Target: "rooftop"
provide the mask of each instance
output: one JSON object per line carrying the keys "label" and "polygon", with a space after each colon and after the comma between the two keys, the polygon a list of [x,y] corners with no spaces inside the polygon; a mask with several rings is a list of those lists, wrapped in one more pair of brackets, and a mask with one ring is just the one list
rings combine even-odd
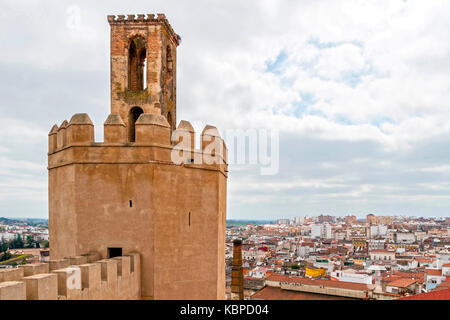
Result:
{"label": "rooftop", "polygon": [[401,298],[397,300],[450,300],[450,289],[444,289],[446,290],[434,291],[420,294]]}
{"label": "rooftop", "polygon": [[298,277],[292,277],[281,275],[274,274],[267,278],[267,281],[271,281],[293,283],[297,283],[305,285],[309,285],[318,286],[339,288],[344,289],[365,291],[368,290],[368,286],[365,284],[356,283],[339,281],[328,280],[322,279],[313,279]]}
{"label": "rooftop", "polygon": [[266,286],[251,297],[252,300],[313,300],[355,300],[355,299],[343,297],[311,293],[301,292],[297,291],[285,290],[275,287],[270,287]]}
{"label": "rooftop", "polygon": [[400,278],[388,283],[387,286],[402,288],[405,288],[419,281],[415,279],[405,278]]}
{"label": "rooftop", "polygon": [[429,275],[438,276],[442,276],[442,270],[440,269],[425,269],[425,273]]}

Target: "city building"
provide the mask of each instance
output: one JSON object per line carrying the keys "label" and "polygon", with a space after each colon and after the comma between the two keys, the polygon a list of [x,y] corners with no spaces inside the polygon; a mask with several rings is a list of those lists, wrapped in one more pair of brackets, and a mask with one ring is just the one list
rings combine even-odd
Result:
{"label": "city building", "polygon": [[366,217],[366,222],[370,224],[376,224],[377,222],[377,217],[373,214],[368,214]]}
{"label": "city building", "polygon": [[314,238],[319,238],[330,239],[332,238],[331,227],[329,224],[325,223],[323,224],[316,224],[312,225],[311,230],[311,237]]}

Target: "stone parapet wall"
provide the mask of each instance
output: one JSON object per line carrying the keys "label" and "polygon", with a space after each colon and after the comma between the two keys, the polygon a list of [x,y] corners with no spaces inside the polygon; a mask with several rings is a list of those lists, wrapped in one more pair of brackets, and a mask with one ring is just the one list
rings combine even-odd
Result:
{"label": "stone parapet wall", "polygon": [[141,300],[141,269],[140,254],[134,253],[109,259],[99,260],[100,255],[92,253],[85,255],[56,260],[51,260],[47,263],[42,263],[19,266],[18,268],[0,270],[0,300],[123,300]]}
{"label": "stone parapet wall", "polygon": [[113,26],[117,25],[118,26],[129,25],[133,26],[135,25],[139,26],[146,25],[152,25],[161,24],[165,27],[167,31],[171,36],[176,45],[179,45],[180,41],[180,37],[175,33],[172,27],[166,18],[165,14],[159,13],[157,14],[139,14],[117,15],[108,15],[107,18],[110,25]]}
{"label": "stone parapet wall", "polygon": [[[218,170],[227,176],[227,149],[224,141],[215,127],[207,125],[201,133],[201,144],[198,150],[195,145],[195,133],[189,121],[181,121],[177,129],[171,134],[170,128],[165,118],[160,115],[142,114],[136,123],[136,141],[131,143],[126,141],[126,128],[119,114],[110,114],[104,125],[105,142],[95,142],[94,135],[94,125],[87,114],[75,114],[69,122],[65,120],[59,127],[55,124],[49,134],[49,157],[48,168],[51,169],[71,164],[86,163],[94,164],[99,163],[156,163],[178,165],[200,169]],[[176,153],[175,161],[173,160]]]}

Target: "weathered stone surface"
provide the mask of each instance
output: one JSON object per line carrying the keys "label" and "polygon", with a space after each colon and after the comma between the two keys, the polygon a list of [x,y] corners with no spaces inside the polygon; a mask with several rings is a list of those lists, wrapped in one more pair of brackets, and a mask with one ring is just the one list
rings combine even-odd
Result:
{"label": "weathered stone surface", "polygon": [[22,269],[23,269],[24,275],[26,277],[28,277],[36,274],[47,273],[50,271],[49,264],[47,263],[38,263],[34,264],[26,264],[18,267]]}
{"label": "weathered stone surface", "polygon": [[[227,170],[226,165],[199,163],[175,164],[171,158],[173,147],[169,136],[176,127],[176,48],[180,42],[163,15],[143,17],[139,15],[130,20],[122,16],[108,16],[111,29],[111,114],[105,122],[105,143],[95,143],[93,134],[94,130],[87,115],[79,114],[71,118],[65,143],[59,129],[57,150],[49,155],[49,203],[51,250],[51,260],[78,256],[95,251],[104,259],[111,257],[111,249],[120,248],[123,257],[94,262],[100,266],[100,291],[106,299],[136,298],[138,294],[151,299],[225,299],[225,268],[224,264],[226,207],[226,188]],[[90,281],[99,275],[96,267],[81,265],[80,289],[67,290],[67,272],[59,269],[68,267],[67,260],[50,263],[50,267],[58,276],[59,299],[79,299],[96,297]],[[189,138],[194,140],[194,130],[188,122],[181,122],[179,129],[189,133]],[[141,63],[145,55],[146,69],[146,84],[140,82],[143,76]],[[192,158],[203,155],[202,147],[196,151],[192,145]],[[135,49],[143,54],[137,56],[129,51],[134,40]],[[212,131],[211,138],[221,139]],[[138,69],[128,69],[129,65]]]}
{"label": "weathered stone surface", "polygon": [[26,296],[27,300],[57,300],[58,292],[58,279],[56,274],[41,273],[43,274],[37,274],[27,277],[23,279],[26,285]]}
{"label": "weathered stone surface", "polygon": [[11,281],[18,281],[22,279],[24,275],[24,270],[19,268],[13,268],[11,269],[0,269],[0,282]]}
{"label": "weathered stone surface", "polygon": [[54,260],[50,260],[49,263],[49,269],[50,271],[64,268],[68,267],[70,265],[70,261],[67,259],[56,259]]}
{"label": "weathered stone surface", "polygon": [[0,300],[25,300],[26,298],[26,294],[25,283],[21,281],[9,281],[5,282],[0,282]]}

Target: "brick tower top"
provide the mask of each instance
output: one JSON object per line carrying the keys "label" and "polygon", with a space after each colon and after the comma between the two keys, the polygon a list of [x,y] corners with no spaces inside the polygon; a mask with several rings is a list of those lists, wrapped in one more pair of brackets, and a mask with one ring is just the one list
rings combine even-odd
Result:
{"label": "brick tower top", "polygon": [[129,142],[135,142],[135,124],[141,113],[150,113],[162,115],[166,118],[172,130],[176,128],[176,49],[180,42],[180,37],[175,33],[164,14],[147,14],[107,16],[111,29],[111,113],[120,115],[127,128],[127,138]]}

